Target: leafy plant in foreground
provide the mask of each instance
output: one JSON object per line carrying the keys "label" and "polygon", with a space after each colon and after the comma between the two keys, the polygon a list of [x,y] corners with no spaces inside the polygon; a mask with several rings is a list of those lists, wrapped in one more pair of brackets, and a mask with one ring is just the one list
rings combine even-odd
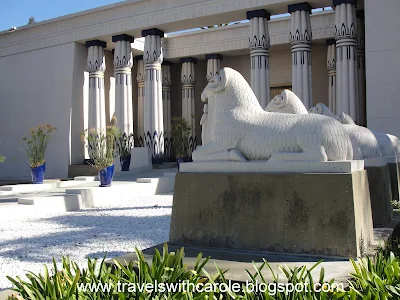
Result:
{"label": "leafy plant in foreground", "polygon": [[[103,260],[99,263],[97,259],[88,259],[86,268],[79,268],[77,264],[66,258],[62,258],[62,268],[58,268],[53,258],[54,270],[51,274],[45,265],[43,274],[37,275],[31,272],[27,273],[28,282],[18,277],[14,278],[7,277],[14,285],[13,290],[19,293],[21,299],[55,299],[59,300],[76,299],[183,299],[222,299],[222,295],[216,292],[174,291],[156,291],[140,290],[139,287],[148,284],[166,284],[186,282],[191,284],[205,283],[211,281],[216,282],[222,273],[211,275],[203,269],[210,258],[203,259],[202,254],[198,255],[193,269],[189,269],[183,262],[184,254],[183,248],[175,252],[168,252],[168,248],[165,244],[162,255],[157,249],[151,261],[147,262],[142,252],[136,249],[137,261],[124,265],[117,261],[115,267],[107,267]],[[107,289],[93,289],[93,287],[107,287]],[[129,289],[130,285],[136,287],[134,291]],[[125,283],[127,288],[119,288]]]}
{"label": "leafy plant in foreground", "polygon": [[378,252],[375,258],[368,257],[361,259],[359,263],[356,263],[352,258],[351,260],[354,270],[354,272],[350,281],[351,295],[356,295],[356,299],[400,299],[400,259],[392,252],[387,256],[382,252]]}

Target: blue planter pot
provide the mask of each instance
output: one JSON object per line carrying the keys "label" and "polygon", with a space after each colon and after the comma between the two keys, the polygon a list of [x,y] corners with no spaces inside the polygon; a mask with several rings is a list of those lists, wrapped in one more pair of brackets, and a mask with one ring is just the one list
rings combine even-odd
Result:
{"label": "blue planter pot", "polygon": [[111,183],[113,178],[114,172],[114,165],[111,165],[104,169],[99,171],[100,185],[100,187],[107,187],[111,186]]}
{"label": "blue planter pot", "polygon": [[31,167],[32,182],[35,184],[42,184],[44,179],[44,173],[46,168],[46,164],[44,162],[43,164],[37,167]]}
{"label": "blue planter pot", "polygon": [[120,157],[121,169],[121,171],[129,171],[131,159],[131,155],[124,157]]}

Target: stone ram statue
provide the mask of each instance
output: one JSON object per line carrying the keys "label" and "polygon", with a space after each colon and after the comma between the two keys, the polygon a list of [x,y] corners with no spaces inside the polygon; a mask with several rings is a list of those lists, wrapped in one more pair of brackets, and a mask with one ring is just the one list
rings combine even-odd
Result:
{"label": "stone ram statue", "polygon": [[[400,143],[399,139],[395,136],[388,134],[383,133],[374,131],[371,131],[375,136],[378,142],[382,156],[386,157],[395,156],[399,156],[400,154]],[[342,112],[337,117],[338,120],[343,124],[347,124],[356,125],[356,124],[352,118],[348,115],[346,113]]]}
{"label": "stone ram statue", "polygon": [[201,98],[208,105],[207,114],[207,126],[202,129],[207,131],[203,135],[207,137],[209,143],[198,147],[192,154],[193,161],[234,160],[238,161],[253,160],[266,160],[275,162],[288,161],[308,161],[312,162],[350,160],[353,156],[352,145],[348,134],[341,123],[336,120],[325,116],[305,114],[304,115],[282,114],[267,112],[261,107],[251,88],[241,74],[231,68],[225,68],[210,81],[202,93]]}
{"label": "stone ram statue", "polygon": [[[332,117],[341,121],[343,125],[346,129],[350,136],[353,146],[354,153],[361,152],[362,156],[361,158],[371,158],[382,157],[381,146],[377,138],[373,132],[367,128],[360,126],[356,125],[354,121],[351,118],[351,117],[343,113],[336,117],[332,112],[326,105],[322,103],[318,103],[315,107],[310,108],[309,112],[312,114],[320,114]],[[360,159],[359,157],[355,156],[354,159]]]}

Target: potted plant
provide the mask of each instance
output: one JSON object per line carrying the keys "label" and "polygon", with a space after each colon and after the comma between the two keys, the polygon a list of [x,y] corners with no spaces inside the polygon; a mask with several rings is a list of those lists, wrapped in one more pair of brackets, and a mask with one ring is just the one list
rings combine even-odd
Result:
{"label": "potted plant", "polygon": [[124,133],[121,135],[119,135],[117,141],[118,153],[120,157],[121,169],[121,171],[129,171],[131,159],[131,151],[134,145],[134,135],[132,134],[128,134]]}
{"label": "potted plant", "polygon": [[87,148],[91,164],[99,171],[100,187],[106,187],[111,186],[112,181],[114,173],[114,158],[118,155],[117,142],[118,132],[115,126],[108,126],[105,132],[101,131],[95,129],[87,130],[82,135],[82,140],[84,141]]}
{"label": "potted plant", "polygon": [[178,165],[178,171],[179,171],[181,163],[189,160],[189,140],[191,132],[191,129],[188,123],[185,119],[177,117],[173,117],[171,121],[171,125],[172,129],[171,133],[172,137],[172,143],[174,151],[176,156],[176,160]]}
{"label": "potted plant", "polygon": [[28,158],[28,162],[31,168],[32,182],[35,184],[39,184],[43,183],[45,170],[46,169],[45,156],[46,149],[51,138],[53,132],[57,130],[54,126],[49,124],[45,125],[41,125],[35,128],[31,129],[30,134],[22,139],[26,145],[23,149],[26,154]]}

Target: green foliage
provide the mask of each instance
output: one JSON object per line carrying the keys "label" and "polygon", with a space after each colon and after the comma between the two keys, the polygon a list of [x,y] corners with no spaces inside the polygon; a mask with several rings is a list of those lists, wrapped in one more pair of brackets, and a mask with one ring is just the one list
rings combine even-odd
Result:
{"label": "green foliage", "polygon": [[[14,278],[7,277],[13,284],[13,290],[18,293],[17,299],[122,299],[136,299],[145,300],[149,299],[180,300],[202,299],[267,300],[356,300],[385,299],[400,299],[400,258],[391,252],[379,251],[375,258],[364,258],[357,262],[351,259],[354,271],[349,280],[349,286],[346,290],[342,290],[340,285],[334,284],[334,280],[327,281],[322,267],[318,279],[314,280],[311,274],[319,266],[320,262],[308,269],[304,266],[290,268],[286,266],[279,267],[285,278],[279,278],[278,274],[266,260],[259,264],[253,263],[254,268],[253,272],[246,270],[249,277],[249,283],[243,284],[240,291],[227,290],[223,292],[218,288],[223,284],[229,285],[222,270],[216,265],[216,272],[212,275],[205,270],[205,266],[209,262],[209,258],[203,258],[201,252],[197,257],[193,269],[188,268],[183,262],[184,252],[183,248],[175,252],[170,252],[165,244],[162,253],[156,251],[154,257],[146,259],[142,252],[136,249],[136,260],[125,265],[115,260],[115,267],[106,267],[104,260],[88,259],[86,268],[79,268],[77,264],[63,257],[61,267],[57,269],[57,265],[53,258],[53,268],[51,272],[45,265],[43,273],[38,275],[31,272],[26,275],[29,280],[25,281],[18,277]],[[173,291],[169,289],[139,289],[149,284],[153,287],[162,284],[183,283],[187,286],[214,284],[217,288],[212,291],[201,291],[190,289]],[[278,283],[288,283],[295,287],[305,287],[307,288],[290,290],[280,289]],[[331,290],[320,289],[325,285],[330,284]],[[313,287],[320,287],[319,291]],[[270,276],[266,277],[269,272]]]}
{"label": "green foliage", "polygon": [[0,156],[0,163],[4,162],[6,158],[4,156]]}
{"label": "green foliage", "polygon": [[364,258],[358,263],[351,259],[354,268],[354,272],[350,281],[350,294],[353,298],[352,299],[398,299],[400,298],[400,259],[391,251],[388,256],[383,253],[385,252],[379,252],[375,258]]}
{"label": "green foliage", "polygon": [[[213,275],[208,274],[203,268],[210,258],[203,259],[202,254],[198,255],[193,269],[189,269],[183,264],[184,252],[183,248],[175,252],[169,252],[166,244],[161,255],[157,250],[150,263],[146,260],[142,252],[136,249],[137,262],[130,262],[126,267],[115,260],[116,267],[107,267],[103,259],[99,264],[97,260],[88,259],[87,267],[81,269],[67,258],[62,258],[62,268],[58,269],[53,258],[54,270],[51,274],[45,265],[43,274],[38,275],[31,273],[27,274],[28,282],[18,278],[7,277],[13,284],[13,290],[20,294],[23,299],[55,299],[59,300],[74,299],[161,299],[214,299],[222,299],[221,295],[214,293],[183,292],[138,290],[133,291],[122,287],[124,283],[139,286],[143,284],[160,284],[185,282],[194,284],[212,281],[216,282],[220,276],[220,272]],[[109,289],[97,289],[89,288],[89,284],[93,287],[105,286]]]}
{"label": "green foliage", "polygon": [[191,129],[188,123],[185,119],[176,117],[173,117],[171,121],[171,125],[172,129],[171,134],[172,134],[173,148],[176,155],[176,157],[185,157],[189,155],[189,140],[191,133]]}
{"label": "green foliage", "polygon": [[36,128],[32,128],[28,136],[24,137],[23,140],[26,144],[23,150],[26,154],[28,158],[28,162],[31,167],[37,167],[41,165],[45,162],[45,153],[53,132],[57,130],[56,128],[49,124],[45,125],[40,125]]}
{"label": "green foliage", "polygon": [[392,200],[391,202],[393,209],[398,210],[400,209],[400,201],[396,200]]}
{"label": "green foliage", "polygon": [[[254,285],[249,289],[250,284],[247,287],[243,286],[243,294],[241,295],[231,293],[232,299],[244,300],[255,299],[260,300],[258,299],[272,300],[277,299],[281,300],[285,299],[289,300],[320,299],[328,300],[329,299],[339,299],[341,291],[337,291],[338,286],[334,284],[334,280],[329,281],[325,281],[324,270],[322,267],[318,281],[314,281],[311,272],[322,262],[318,262],[309,269],[304,266],[291,268],[284,266],[280,266],[279,268],[285,276],[284,280],[280,280],[278,274],[274,272],[272,268],[264,258],[262,265],[258,266],[253,262],[255,273],[253,274],[246,270],[250,280],[249,282]],[[266,280],[264,273],[262,272],[266,267],[269,271],[273,280],[271,281]],[[324,284],[329,284],[329,286],[334,287],[334,290],[324,291],[328,288],[323,288]],[[287,283],[291,285],[293,290],[285,289],[285,285],[281,283]],[[258,289],[254,288],[258,284]]]}
{"label": "green foliage", "polygon": [[131,156],[131,151],[134,145],[134,135],[132,134],[127,135],[126,133],[121,134],[123,135],[120,134],[117,139],[118,155],[119,153],[120,157],[128,157],[130,154]]}
{"label": "green foliage", "polygon": [[96,129],[86,130],[81,136],[82,141],[84,142],[88,150],[89,157],[92,161],[93,165],[96,169],[101,170],[106,168],[114,163],[114,158],[118,156],[118,131],[115,126],[108,126],[105,133],[97,130]]}

